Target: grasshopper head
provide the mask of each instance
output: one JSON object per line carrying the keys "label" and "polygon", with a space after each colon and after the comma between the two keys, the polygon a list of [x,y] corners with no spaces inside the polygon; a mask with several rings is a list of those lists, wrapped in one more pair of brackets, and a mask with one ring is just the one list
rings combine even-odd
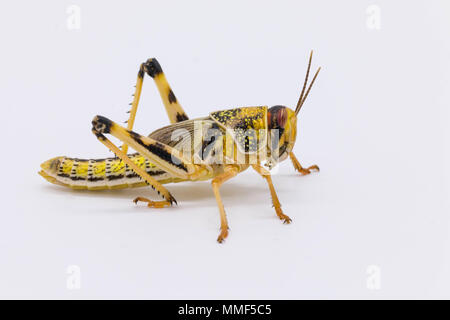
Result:
{"label": "grasshopper head", "polygon": [[268,160],[266,164],[270,169],[273,165],[286,159],[289,154],[293,149],[296,140],[297,128],[297,116],[310,91],[311,88],[321,68],[318,68],[308,88],[305,92],[311,65],[312,55],[313,52],[311,51],[306,75],[302,91],[297,104],[295,111],[284,106],[274,106],[269,109],[267,115],[268,119],[267,120],[269,132],[268,137],[269,150],[268,155]]}
{"label": "grasshopper head", "polygon": [[296,140],[297,128],[297,117],[294,111],[284,106],[277,105],[269,108],[267,118],[268,116],[269,142],[269,152],[270,162],[274,164],[285,160],[293,148]]}

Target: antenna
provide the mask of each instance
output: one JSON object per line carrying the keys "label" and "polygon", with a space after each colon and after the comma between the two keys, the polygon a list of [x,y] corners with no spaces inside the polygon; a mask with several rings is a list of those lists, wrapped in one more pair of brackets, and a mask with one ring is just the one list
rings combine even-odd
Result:
{"label": "antenna", "polygon": [[296,116],[300,110],[310,91],[314,82],[318,75],[321,69],[321,67],[319,67],[314,76],[307,90],[305,95],[304,95],[306,87],[308,80],[311,64],[313,52],[311,49],[308,66],[302,90],[295,111]]}

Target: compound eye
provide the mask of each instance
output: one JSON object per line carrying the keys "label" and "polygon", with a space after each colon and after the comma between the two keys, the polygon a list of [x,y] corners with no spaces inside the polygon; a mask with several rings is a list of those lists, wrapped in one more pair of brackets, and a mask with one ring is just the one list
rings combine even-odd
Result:
{"label": "compound eye", "polygon": [[284,128],[287,120],[287,114],[285,109],[283,108],[277,112],[277,123],[280,128]]}

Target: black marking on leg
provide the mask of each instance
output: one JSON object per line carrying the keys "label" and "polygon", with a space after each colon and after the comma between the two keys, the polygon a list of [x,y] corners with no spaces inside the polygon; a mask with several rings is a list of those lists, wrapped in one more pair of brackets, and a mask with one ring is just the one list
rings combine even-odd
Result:
{"label": "black marking on leg", "polygon": [[188,116],[184,113],[177,113],[176,116],[177,122],[181,122],[187,120],[189,120]]}
{"label": "black marking on leg", "polygon": [[106,139],[106,137],[101,133],[100,133],[93,128],[92,131],[99,140],[105,141]]}
{"label": "black marking on leg", "polygon": [[105,117],[97,115],[93,120],[92,122],[93,128],[96,132],[101,133],[109,134],[113,123],[111,120]]}
{"label": "black marking on leg", "polygon": [[172,89],[169,90],[168,99],[169,103],[176,103],[177,101],[177,100],[172,90]]}
{"label": "black marking on leg", "polygon": [[144,75],[145,69],[144,63],[142,63],[139,70],[138,75],[138,77],[142,79]]}
{"label": "black marking on leg", "polygon": [[[175,198],[169,193],[169,198],[167,199],[166,197],[166,200],[170,202],[171,206],[173,203],[177,204],[177,202]],[[165,198],[164,195],[163,197]]]}
{"label": "black marking on leg", "polygon": [[157,75],[162,73],[163,72],[161,67],[159,63],[156,59],[157,58],[150,58],[152,59],[148,59],[146,63],[144,65],[145,70],[149,76],[150,76],[153,78]]}
{"label": "black marking on leg", "polygon": [[157,142],[153,144],[147,144],[142,140],[142,136],[130,130],[128,131],[130,135],[138,144],[142,146],[150,152],[154,154],[165,161],[185,171],[185,172],[189,172],[188,171],[186,167],[182,162],[181,160],[174,156],[166,150],[163,144]]}
{"label": "black marking on leg", "polygon": [[[128,132],[133,139],[137,141],[139,138],[139,141],[142,137],[141,135],[133,131],[129,130],[128,131]],[[143,143],[142,140],[141,143]]]}
{"label": "black marking on leg", "polygon": [[148,150],[159,157],[166,161],[183,170],[186,172],[188,171],[186,167],[182,162],[182,161],[165,150],[164,145],[161,144],[157,142],[157,143],[146,146],[147,150]]}

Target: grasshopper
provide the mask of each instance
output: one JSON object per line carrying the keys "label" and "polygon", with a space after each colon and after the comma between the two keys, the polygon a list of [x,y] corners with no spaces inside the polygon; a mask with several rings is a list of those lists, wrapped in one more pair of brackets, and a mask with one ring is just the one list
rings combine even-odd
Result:
{"label": "grasshopper", "polygon": [[[291,223],[291,218],[284,214],[273,185],[270,170],[273,166],[289,157],[295,169],[303,175],[309,174],[313,169],[319,171],[319,167],[315,165],[304,168],[297,159],[293,152],[297,131],[297,116],[308,95],[320,69],[319,67],[307,89],[308,78],[311,66],[312,54],[311,52],[303,87],[295,110],[279,105],[268,108],[267,106],[243,107],[212,112],[207,116],[190,120],[172,90],[158,61],[153,57],[140,65],[133,99],[126,128],[102,116],[96,116],[92,121],[92,131],[99,141],[112,151],[116,157],[101,159],[83,159],[64,157],[56,157],[42,163],[39,174],[51,183],[75,189],[99,190],[146,186],[150,185],[164,200],[155,201],[142,197],[135,198],[133,203],[146,202],[148,207],[163,208],[177,203],[173,196],[163,185],[169,183],[188,181],[212,180],[212,187],[220,213],[220,233],[217,240],[220,244],[228,235],[228,222],[219,191],[220,186],[225,182],[251,166],[267,182],[276,214],[284,223]],[[171,124],[144,136],[132,131],[137,111],[145,73],[154,79]],[[123,144],[120,149],[104,135],[109,134],[119,139]],[[129,146],[138,152],[128,154]]]}

